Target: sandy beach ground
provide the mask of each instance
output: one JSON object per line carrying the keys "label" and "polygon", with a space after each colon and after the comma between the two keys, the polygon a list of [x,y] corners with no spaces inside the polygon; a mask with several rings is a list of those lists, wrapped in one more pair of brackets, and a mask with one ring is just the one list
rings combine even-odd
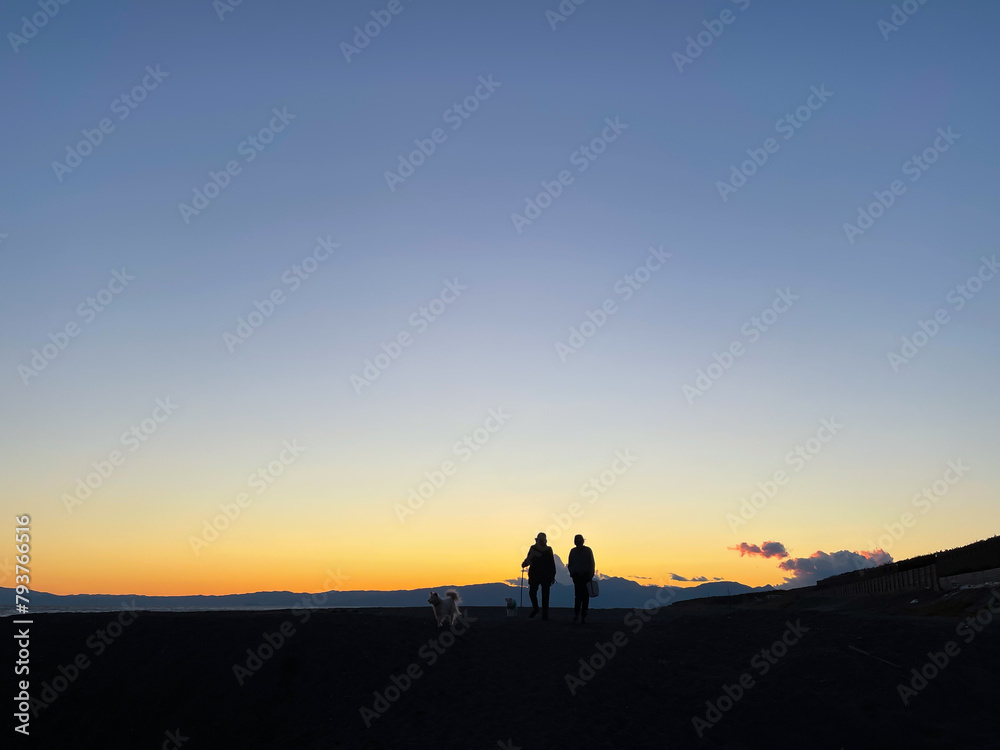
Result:
{"label": "sandy beach ground", "polygon": [[847,748],[1000,747],[1000,592],[981,589],[944,597],[938,592],[847,600],[808,595],[763,601],[705,600],[677,604],[651,615],[631,610],[594,610],[586,626],[573,625],[570,610],[553,610],[551,621],[506,616],[502,608],[473,608],[452,628],[437,629],[430,609],[290,610],[255,612],[38,614],[31,631],[31,693],[36,703],[28,740],[15,733],[18,746],[92,748],[524,748]]}

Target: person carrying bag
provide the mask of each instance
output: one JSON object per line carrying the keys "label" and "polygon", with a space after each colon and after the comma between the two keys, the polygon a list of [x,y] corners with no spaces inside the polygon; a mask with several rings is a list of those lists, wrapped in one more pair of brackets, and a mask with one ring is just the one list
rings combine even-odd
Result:
{"label": "person carrying bag", "polygon": [[596,566],[592,550],[584,544],[584,537],[578,533],[574,538],[575,547],[569,552],[567,568],[574,583],[574,622],[579,621],[585,624],[589,609],[589,601],[592,596],[596,597],[599,592],[598,582],[595,578]]}

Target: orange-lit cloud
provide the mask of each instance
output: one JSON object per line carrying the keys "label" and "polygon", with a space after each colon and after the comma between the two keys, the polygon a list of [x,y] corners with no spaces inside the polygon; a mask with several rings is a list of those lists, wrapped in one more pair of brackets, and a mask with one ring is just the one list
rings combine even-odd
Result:
{"label": "orange-lit cloud", "polygon": [[780,559],[788,557],[788,553],[782,543],[774,541],[766,541],[760,546],[743,542],[736,546],[729,547],[728,549],[739,551],[741,556],[747,555],[751,556],[758,555],[767,558],[776,557]]}
{"label": "orange-lit cloud", "polygon": [[880,549],[872,551],[853,551],[842,550],[832,553],[817,551],[805,558],[790,558],[779,563],[778,568],[784,571],[789,571],[793,574],[785,579],[786,583],[794,583],[798,585],[810,585],[821,579],[842,573],[889,563],[893,561],[892,556]]}

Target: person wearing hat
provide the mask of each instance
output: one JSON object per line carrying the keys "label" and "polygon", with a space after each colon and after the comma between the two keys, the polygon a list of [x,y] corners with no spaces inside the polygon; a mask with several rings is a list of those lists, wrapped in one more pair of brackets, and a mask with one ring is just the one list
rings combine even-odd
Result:
{"label": "person wearing hat", "polygon": [[590,595],[588,587],[589,582],[594,578],[596,567],[593,551],[588,547],[584,545],[585,540],[582,535],[576,534],[574,540],[575,547],[569,552],[567,567],[574,584],[574,614],[573,621],[581,620],[584,624],[588,615]]}
{"label": "person wearing hat", "polygon": [[555,583],[556,569],[553,550],[547,544],[547,538],[545,532],[540,532],[535,539],[535,544],[530,547],[527,555],[521,567],[528,567],[529,595],[533,608],[528,618],[538,615],[539,609],[537,592],[540,585],[542,590],[542,620],[548,620],[549,609],[550,587]]}

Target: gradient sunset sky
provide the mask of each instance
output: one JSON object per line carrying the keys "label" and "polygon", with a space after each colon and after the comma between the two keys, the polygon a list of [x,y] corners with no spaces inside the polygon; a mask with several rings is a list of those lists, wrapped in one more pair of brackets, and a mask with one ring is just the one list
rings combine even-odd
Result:
{"label": "gradient sunset sky", "polygon": [[[996,272],[1000,159],[996,2],[927,3],[891,31],[891,2],[585,2],[560,21],[557,2],[245,2],[224,13],[209,0],[137,4],[69,3],[28,38],[38,3],[16,0],[1,9],[0,89],[5,106],[0,209],[3,508],[32,518],[32,588],[57,593],[219,594],[250,591],[433,587],[512,579],[537,531],[545,530],[564,561],[575,533],[585,534],[603,574],[668,584],[674,575],[777,584],[785,578],[772,559],[740,555],[729,547],[779,540],[792,557],[870,549],[909,511],[915,522],[884,549],[897,559],[972,542],[999,530],[1000,282]],[[740,504],[780,471],[788,479],[746,523],[732,524]],[[452,461],[454,470],[412,515],[400,515],[410,493]],[[231,338],[276,289],[281,300],[244,341]],[[408,342],[370,384],[357,384],[403,331]],[[87,498],[78,486],[116,451],[122,460]],[[890,204],[859,234],[844,227],[878,198]],[[234,162],[197,215],[182,207]],[[215,539],[204,538],[222,505],[234,516]],[[362,49],[355,28],[392,18]],[[419,140],[432,153],[395,179]],[[557,196],[519,220],[546,183]],[[553,534],[576,502],[579,516]],[[928,487],[934,503],[914,501]]]}

